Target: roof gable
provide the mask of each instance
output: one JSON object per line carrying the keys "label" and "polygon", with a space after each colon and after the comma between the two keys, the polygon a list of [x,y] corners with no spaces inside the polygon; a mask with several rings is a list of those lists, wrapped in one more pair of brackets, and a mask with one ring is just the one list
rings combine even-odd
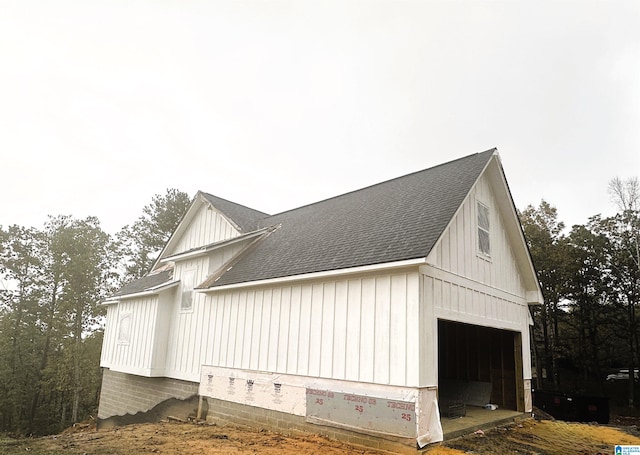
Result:
{"label": "roof gable", "polygon": [[260,227],[278,226],[277,230],[267,237],[212,285],[217,286],[303,274],[426,257],[495,152],[494,148],[485,152],[468,156],[454,161],[266,218],[260,221]]}
{"label": "roof gable", "polygon": [[250,232],[256,230],[260,221],[268,217],[268,214],[250,208],[207,193],[201,192],[201,195],[214,207],[218,210],[231,222],[236,226],[239,232],[244,233]]}
{"label": "roof gable", "polygon": [[[157,267],[163,258],[242,235],[256,230],[259,220],[269,216],[264,213],[203,192],[199,191],[194,198],[181,221],[163,249],[155,263],[153,269]],[[194,229],[198,232],[196,236],[183,242],[183,237]],[[211,217],[217,217],[223,222],[219,223]],[[192,227],[195,222],[199,224]]]}
{"label": "roof gable", "polygon": [[[522,285],[530,302],[542,302],[538,282],[519,219],[498,154],[496,153],[489,162],[486,168],[452,218],[426,259],[428,263],[459,276],[465,276],[477,282],[490,281],[492,286],[507,290],[518,296],[522,290],[518,287]],[[477,241],[477,203],[485,205],[490,211],[491,249],[489,257],[479,252]]]}

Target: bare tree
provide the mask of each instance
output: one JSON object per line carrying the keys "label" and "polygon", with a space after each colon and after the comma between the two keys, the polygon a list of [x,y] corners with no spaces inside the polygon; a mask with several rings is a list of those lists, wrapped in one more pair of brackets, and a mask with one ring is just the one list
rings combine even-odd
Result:
{"label": "bare tree", "polygon": [[640,208],[640,181],[637,177],[633,177],[623,180],[618,177],[615,177],[609,182],[608,191],[613,203],[623,212],[630,211],[638,211]]}
{"label": "bare tree", "polygon": [[[632,353],[635,345],[635,353],[640,352],[640,344],[636,324],[636,307],[639,302],[637,301],[640,294],[640,272],[640,251],[640,182],[637,177],[622,179],[615,177],[609,183],[608,191],[611,198],[621,212],[618,216],[620,220],[619,226],[620,236],[627,239],[624,256],[631,260],[636,269],[635,278],[629,284],[629,289],[627,297],[629,299],[628,310],[629,327],[628,340]],[[634,387],[632,378],[634,365],[633,355],[630,356],[629,407],[634,405]]]}

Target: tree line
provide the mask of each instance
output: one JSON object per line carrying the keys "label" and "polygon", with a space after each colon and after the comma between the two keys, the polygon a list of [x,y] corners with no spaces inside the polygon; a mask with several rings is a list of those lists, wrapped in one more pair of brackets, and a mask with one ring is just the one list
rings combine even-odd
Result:
{"label": "tree line", "polygon": [[144,207],[139,218],[113,235],[103,232],[97,217],[79,219],[68,216],[51,216],[41,229],[16,225],[0,228],[0,431],[21,434],[49,434],[57,432],[71,424],[96,415],[101,383],[99,361],[102,342],[104,309],[98,304],[124,284],[147,273],[190,203],[190,198],[186,193],[170,188],[164,195],[154,195],[150,204]]}
{"label": "tree line", "polygon": [[[96,415],[101,383],[99,361],[102,342],[104,309],[98,304],[124,284],[145,275],[175,229],[190,203],[188,194],[170,188],[165,194],[154,196],[137,220],[113,235],[104,233],[97,218],[50,217],[42,229],[14,225],[0,228],[0,431],[21,434],[48,434],[57,432],[71,424]],[[619,211],[612,217],[592,216],[585,225],[575,225],[568,232],[553,206],[544,200],[519,212],[525,236],[544,296],[544,304],[530,308],[535,325],[531,331],[536,388],[606,393],[604,377],[613,368],[639,368],[640,340],[636,312],[640,297],[640,185],[637,179],[613,179],[608,189]],[[635,406],[634,381],[628,381],[627,403]]]}
{"label": "tree line", "polygon": [[[523,228],[543,292],[544,305],[531,308],[535,324],[532,333],[532,346],[536,369],[537,387],[542,389],[568,391],[604,395],[611,391],[605,380],[606,375],[616,369],[626,368],[631,372],[639,367],[640,340],[637,313],[640,297],[640,184],[637,178],[623,180],[616,178],[609,183],[609,192],[618,212],[609,218],[594,214],[585,225],[575,225],[567,232],[554,207],[544,200],[536,207],[529,205],[520,215]],[[629,379],[625,384],[626,404],[632,408],[636,403],[634,381]]]}

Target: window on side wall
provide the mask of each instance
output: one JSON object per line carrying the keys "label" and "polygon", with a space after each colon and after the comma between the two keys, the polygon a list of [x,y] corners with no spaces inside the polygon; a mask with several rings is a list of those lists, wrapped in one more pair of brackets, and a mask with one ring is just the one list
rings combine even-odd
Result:
{"label": "window on side wall", "polygon": [[491,253],[490,242],[490,212],[488,206],[487,206],[479,202],[477,204],[477,215],[478,237],[478,249],[480,254],[489,257]]}
{"label": "window on side wall", "polygon": [[118,335],[117,340],[119,344],[129,344],[131,335],[132,319],[132,313],[124,313],[119,316],[118,331]]}
{"label": "window on side wall", "polygon": [[184,272],[181,279],[181,303],[180,307],[181,311],[187,312],[192,311],[193,307],[193,298],[195,282],[195,270],[190,270]]}

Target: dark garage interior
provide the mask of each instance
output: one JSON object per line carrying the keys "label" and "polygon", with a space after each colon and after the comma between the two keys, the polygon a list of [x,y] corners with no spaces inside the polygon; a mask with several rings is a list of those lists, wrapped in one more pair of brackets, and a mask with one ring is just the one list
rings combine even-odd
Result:
{"label": "dark garage interior", "polygon": [[446,415],[448,406],[458,403],[475,406],[483,406],[490,403],[496,405],[500,408],[523,412],[524,408],[522,372],[521,337],[519,333],[515,332],[443,320],[438,320],[438,375],[439,397]]}

